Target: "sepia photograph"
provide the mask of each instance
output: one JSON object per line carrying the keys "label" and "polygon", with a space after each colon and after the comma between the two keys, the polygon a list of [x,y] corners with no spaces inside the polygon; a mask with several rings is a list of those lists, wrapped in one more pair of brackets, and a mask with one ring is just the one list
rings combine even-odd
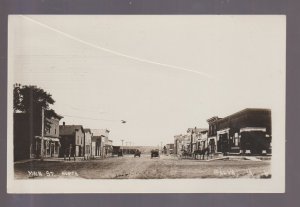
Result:
{"label": "sepia photograph", "polygon": [[286,17],[282,15],[8,15],[8,87],[7,185],[8,193],[188,193],[279,193],[285,191],[285,143]]}

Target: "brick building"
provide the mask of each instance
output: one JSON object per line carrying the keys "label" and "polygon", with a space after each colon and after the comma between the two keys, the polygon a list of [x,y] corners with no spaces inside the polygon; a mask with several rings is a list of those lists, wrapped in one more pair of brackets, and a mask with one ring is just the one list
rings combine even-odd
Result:
{"label": "brick building", "polygon": [[207,120],[209,127],[208,137],[209,143],[210,148],[216,152],[228,153],[232,153],[261,154],[271,153],[271,111],[268,109],[258,109],[248,108],[228,116],[224,118],[213,117]]}

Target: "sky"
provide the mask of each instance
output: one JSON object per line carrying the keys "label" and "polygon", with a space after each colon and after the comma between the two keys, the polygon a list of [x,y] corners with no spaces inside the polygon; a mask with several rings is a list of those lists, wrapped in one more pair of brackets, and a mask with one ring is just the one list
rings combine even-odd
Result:
{"label": "sky", "polygon": [[[285,85],[285,17],[280,15],[248,16],[234,16],[176,15],[69,15],[9,15],[9,74],[12,80],[10,87],[15,83],[38,86],[50,93],[56,102],[52,107],[56,112],[65,117],[60,121],[69,124],[81,124],[84,128],[99,129],[107,128],[115,145],[120,145],[123,138],[124,144],[141,145],[157,145],[173,143],[174,135],[186,133],[187,128],[195,127],[208,128],[207,119],[213,116],[224,117],[246,108],[268,108],[275,111],[280,111],[284,105]],[[122,125],[121,120],[127,120]]]}

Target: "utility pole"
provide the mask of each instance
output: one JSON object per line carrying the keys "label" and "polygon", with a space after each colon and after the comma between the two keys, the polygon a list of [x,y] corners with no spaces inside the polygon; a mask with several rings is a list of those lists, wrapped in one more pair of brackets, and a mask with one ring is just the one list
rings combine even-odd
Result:
{"label": "utility pole", "polygon": [[128,142],[125,142],[126,147],[125,152],[125,154],[128,154]]}
{"label": "utility pole", "polygon": [[28,89],[30,90],[30,98],[29,115],[29,128],[30,144],[30,158],[32,158],[36,156],[38,156],[37,151],[36,149],[35,153],[32,148],[33,148],[33,143],[34,141],[36,146],[37,142],[34,138],[33,121],[33,93],[32,88]]}
{"label": "utility pole", "polygon": [[42,120],[40,121],[42,121],[41,124],[42,122],[41,129],[41,160],[43,160],[44,154],[44,109],[42,106],[41,113]]}
{"label": "utility pole", "polygon": [[193,142],[193,130],[191,133],[191,137],[190,148],[192,154]]}

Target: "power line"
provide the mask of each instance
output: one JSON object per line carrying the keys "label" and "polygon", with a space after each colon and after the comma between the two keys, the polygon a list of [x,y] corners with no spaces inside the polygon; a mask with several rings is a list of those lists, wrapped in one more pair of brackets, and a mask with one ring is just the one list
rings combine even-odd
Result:
{"label": "power line", "polygon": [[77,111],[81,112],[84,111],[89,112],[93,112],[99,114],[103,114],[107,112],[104,111],[100,111],[102,110],[93,109],[84,107],[80,108],[82,107],[74,107],[73,105],[67,104],[63,104],[65,105],[72,109],[73,111]]}
{"label": "power line", "polygon": [[118,121],[119,123],[120,120],[116,120],[104,119],[92,118],[88,117],[74,116],[62,114],[62,116],[75,118],[84,119],[97,120],[104,121],[108,121],[117,122]]}
{"label": "power line", "polygon": [[102,47],[86,41],[78,38],[74,36],[57,29],[54,28],[46,24],[40,22],[29,17],[22,15],[20,15],[24,18],[32,22],[50,30],[60,34],[70,39],[74,40],[83,44],[103,51],[109,53],[126,58],[140,62],[156,65],[178,70],[195,73],[206,77],[209,78],[213,78],[210,74],[186,68],[168,64],[166,64],[145,59],[132,56],[116,51],[106,48]]}

